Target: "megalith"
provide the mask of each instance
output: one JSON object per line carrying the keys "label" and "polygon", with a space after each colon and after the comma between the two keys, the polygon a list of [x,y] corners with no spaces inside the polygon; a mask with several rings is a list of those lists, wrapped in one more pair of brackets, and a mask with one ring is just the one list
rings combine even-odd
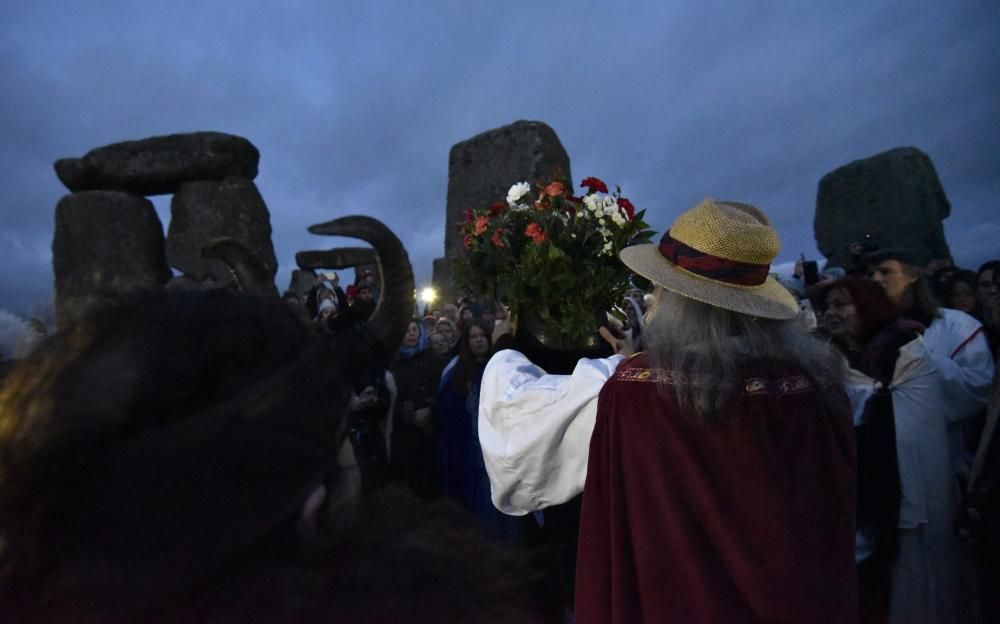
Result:
{"label": "megalith", "polygon": [[267,207],[256,186],[249,178],[232,175],[221,180],[204,180],[183,183],[171,201],[171,218],[166,240],[166,257],[169,265],[196,281],[207,281],[217,285],[228,284],[232,279],[226,263],[216,259],[203,258],[201,252],[206,244],[216,238],[231,238],[245,245],[266,268],[272,280],[277,270],[277,262],[271,239],[272,231]]}
{"label": "megalith", "polygon": [[434,262],[434,284],[447,290],[451,282],[447,261],[458,256],[463,252],[461,238],[458,234],[456,227],[466,209],[482,207],[494,201],[503,199],[511,185],[520,181],[534,182],[559,176],[572,183],[569,157],[555,132],[546,123],[522,120],[480,134],[452,146],[449,155],[449,172],[446,211],[445,260]]}
{"label": "megalith", "polygon": [[293,293],[303,301],[309,292],[317,283],[317,276],[314,271],[301,269],[294,269],[291,273],[290,283],[287,290]]}
{"label": "megalith", "polygon": [[58,178],[72,191],[92,190],[96,189],[126,191],[141,195],[175,194],[183,183],[198,180],[216,180],[231,176],[238,176],[253,180],[258,172],[259,150],[246,138],[219,132],[194,132],[169,135],[116,143],[93,149],[81,158],[66,158],[56,161],[55,168]]}
{"label": "megalith", "polygon": [[171,274],[165,260],[163,227],[151,202],[144,197],[118,191],[87,191],[66,195],[57,203],[53,244],[53,264],[55,280],[56,323],[62,327],[97,307],[116,300],[123,293],[157,288],[166,283]]}
{"label": "megalith", "polygon": [[924,266],[931,260],[952,257],[944,236],[943,221],[950,213],[950,205],[932,162],[926,154],[912,146],[890,150],[843,166],[825,175],[819,182],[814,223],[814,230],[817,246],[832,266],[847,266],[849,259],[848,245],[855,241],[862,241],[867,235],[882,248],[905,247],[912,251],[919,263]]}

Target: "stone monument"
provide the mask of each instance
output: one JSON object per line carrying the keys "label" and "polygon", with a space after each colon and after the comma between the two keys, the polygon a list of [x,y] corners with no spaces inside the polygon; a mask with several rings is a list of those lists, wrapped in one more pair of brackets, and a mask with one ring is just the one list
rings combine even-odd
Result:
{"label": "stone monument", "polygon": [[891,150],[845,165],[827,174],[820,180],[817,194],[814,230],[818,248],[832,266],[847,266],[849,259],[848,245],[855,241],[862,241],[867,235],[882,248],[903,247],[910,249],[922,266],[935,259],[951,258],[951,253],[945,240],[942,221],[950,215],[950,205],[932,162],[926,154],[912,146]]}
{"label": "stone monument", "polygon": [[[168,263],[183,274],[180,278],[188,286],[224,286],[232,279],[223,261],[201,258],[201,250],[210,240],[224,236],[239,241],[251,251],[273,277],[277,269],[268,210],[252,180],[258,173],[259,151],[243,137],[216,132],[194,132],[117,143],[93,149],[81,158],[64,158],[55,163],[56,174],[71,192],[57,206],[53,252],[57,322],[61,326],[119,293],[161,286],[172,277]],[[163,227],[146,195],[173,193],[169,234],[164,238]]]}
{"label": "stone monument", "polygon": [[163,227],[151,202],[143,196],[117,191],[81,191],[64,196],[57,205],[53,243],[53,267],[55,279],[55,309],[57,325],[64,326],[93,308],[114,301],[119,293],[156,288],[167,282],[171,275],[165,259]]}
{"label": "stone monument", "polygon": [[559,175],[572,183],[569,158],[556,133],[543,122],[521,120],[506,126],[487,131],[452,146],[449,155],[449,173],[446,212],[445,257],[434,261],[433,284],[448,296],[452,295],[449,261],[463,253],[462,242],[454,225],[462,219],[465,209],[478,208],[505,197],[510,185],[519,181],[533,182]]}

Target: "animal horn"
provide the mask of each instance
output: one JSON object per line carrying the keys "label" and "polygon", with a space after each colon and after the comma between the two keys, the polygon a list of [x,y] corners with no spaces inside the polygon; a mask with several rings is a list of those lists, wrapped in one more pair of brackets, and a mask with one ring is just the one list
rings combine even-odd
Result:
{"label": "animal horn", "polygon": [[270,271],[243,243],[231,238],[218,238],[210,241],[202,247],[201,254],[203,258],[209,258],[221,260],[227,265],[239,292],[256,295],[277,296],[278,292],[270,276]]}
{"label": "animal horn", "polygon": [[307,231],[314,234],[351,237],[363,240],[372,245],[382,281],[382,291],[376,309],[367,323],[387,351],[392,352],[399,346],[413,312],[414,300],[414,278],[410,261],[403,245],[391,230],[378,220],[365,216],[347,216],[323,223],[310,226]]}
{"label": "animal horn", "polygon": [[374,250],[369,248],[338,248],[325,251],[303,251],[296,253],[295,259],[298,267],[304,270],[313,270],[322,268],[339,269],[364,265],[377,264],[378,259]]}

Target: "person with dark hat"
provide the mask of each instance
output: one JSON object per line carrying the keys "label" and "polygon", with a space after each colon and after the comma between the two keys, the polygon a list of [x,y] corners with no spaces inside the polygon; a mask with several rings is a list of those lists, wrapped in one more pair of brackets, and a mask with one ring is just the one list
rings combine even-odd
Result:
{"label": "person with dark hat", "polygon": [[518,515],[564,501],[583,490],[576,584],[576,622],[682,621],[687,622],[845,622],[857,619],[857,592],[854,567],[855,457],[851,410],[842,388],[838,360],[831,350],[793,320],[800,311],[793,297],[768,273],[781,246],[776,231],[762,211],[747,204],[707,199],[679,216],[659,243],[628,247],[619,254],[624,263],[656,286],[656,303],[647,315],[641,341],[646,350],[627,359],[581,360],[570,376],[548,375],[514,350],[499,351],[486,366],[480,402],[480,437],[497,507]]}

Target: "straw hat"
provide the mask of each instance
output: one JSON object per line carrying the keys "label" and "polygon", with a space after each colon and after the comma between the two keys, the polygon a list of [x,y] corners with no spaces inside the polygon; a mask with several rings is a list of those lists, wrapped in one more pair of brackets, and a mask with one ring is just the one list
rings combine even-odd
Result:
{"label": "straw hat", "polygon": [[799,308],[793,296],[770,275],[770,264],[780,251],[780,243],[777,233],[764,213],[752,205],[706,198],[698,205],[680,215],[658,244],[645,244],[628,247],[621,251],[620,258],[630,269],[666,289],[710,305],[757,317],[776,319],[790,319],[797,315]]}

